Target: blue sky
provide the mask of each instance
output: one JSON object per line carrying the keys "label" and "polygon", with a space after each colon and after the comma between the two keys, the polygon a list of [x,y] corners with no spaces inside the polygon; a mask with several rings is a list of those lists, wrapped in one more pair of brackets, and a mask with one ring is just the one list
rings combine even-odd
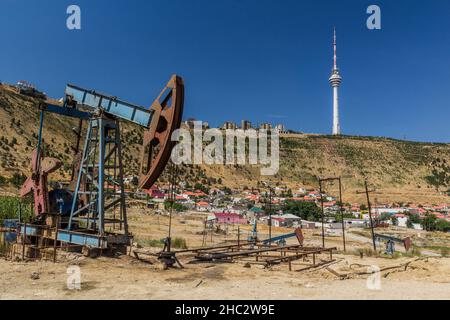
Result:
{"label": "blue sky", "polygon": [[[219,126],[224,120],[281,123],[292,129],[316,133],[330,133],[332,121],[332,92],[328,80],[332,65],[332,27],[336,25],[338,36],[338,62],[344,81],[340,89],[341,123],[343,134],[385,136],[408,140],[450,142],[450,0],[419,1],[409,0],[372,1],[352,0],[335,1],[261,0],[175,0],[169,1],[109,0],[44,0],[40,1],[0,0],[0,81],[15,82],[21,79],[29,80],[53,97],[61,97],[68,82],[114,95],[141,105],[149,105],[172,74],[177,73],[184,77],[186,86],[185,118],[194,117]],[[82,13],[82,31],[69,31],[66,27],[66,7],[71,4],[80,5]],[[382,30],[369,31],[366,27],[366,8],[372,4],[380,5],[382,14]]]}

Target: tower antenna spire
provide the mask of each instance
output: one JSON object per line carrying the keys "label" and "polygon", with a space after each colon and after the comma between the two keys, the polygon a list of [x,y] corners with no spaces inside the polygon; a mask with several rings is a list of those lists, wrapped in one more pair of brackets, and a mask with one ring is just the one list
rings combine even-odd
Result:
{"label": "tower antenna spire", "polygon": [[339,112],[338,89],[342,81],[342,77],[340,75],[339,70],[337,67],[337,46],[336,33],[336,29],[334,26],[333,31],[333,49],[334,53],[333,60],[333,67],[331,77],[328,79],[333,89],[333,126],[332,131],[333,135],[341,135],[340,123]]}
{"label": "tower antenna spire", "polygon": [[337,45],[336,32],[336,28],[334,27],[333,43],[334,55],[334,59],[333,70],[337,70]]}

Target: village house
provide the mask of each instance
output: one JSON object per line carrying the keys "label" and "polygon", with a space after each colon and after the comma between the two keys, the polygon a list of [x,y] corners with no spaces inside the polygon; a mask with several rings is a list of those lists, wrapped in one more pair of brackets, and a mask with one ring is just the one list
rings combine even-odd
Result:
{"label": "village house", "polygon": [[409,217],[404,214],[402,214],[398,213],[393,216],[394,217],[397,219],[397,226],[400,227],[406,228],[407,226],[408,218]]}
{"label": "village house", "polygon": [[196,210],[200,212],[206,212],[210,211],[210,205],[209,203],[204,201],[201,201],[196,203]]}
{"label": "village house", "polygon": [[153,185],[149,190],[146,190],[146,191],[149,196],[150,197],[154,199],[164,199],[165,197],[165,195],[163,191],[159,189],[157,185]]}
{"label": "village house", "polygon": [[[301,225],[301,218],[292,214],[276,214],[278,215],[273,215],[271,216],[272,222],[272,226],[279,227],[295,227]],[[265,220],[268,225],[269,223],[269,216],[268,218],[267,216],[260,220]]]}
{"label": "village house", "polygon": [[305,188],[301,187],[298,189],[298,193],[302,195],[305,195],[307,191]]}
{"label": "village house", "polygon": [[304,229],[315,229],[316,227],[316,223],[314,222],[309,221],[305,220],[301,220],[301,228]]}
{"label": "village house", "polygon": [[228,210],[228,212],[233,213],[239,214],[240,215],[244,215],[247,211],[248,210],[246,206],[238,205],[232,205]]}
{"label": "village house", "polygon": [[[286,227],[285,220],[286,219],[281,218],[273,217],[271,218],[272,222],[272,226],[275,227]],[[270,220],[269,218],[268,221]]]}
{"label": "village house", "polygon": [[248,224],[248,220],[245,218],[239,215],[234,213],[229,213],[224,212],[220,213],[214,213],[215,218],[216,218],[218,223],[229,224]]}
{"label": "village house", "polygon": [[308,195],[303,197],[303,201],[312,202],[316,202],[316,197],[313,197]]}
{"label": "village house", "polygon": [[298,216],[292,214],[286,213],[288,214],[282,214],[279,216],[285,220],[287,226],[297,226],[301,224],[301,218]]}
{"label": "village house", "polygon": [[320,194],[320,193],[316,191],[311,191],[313,192],[310,192],[309,191],[308,196],[315,199],[319,199],[321,195]]}
{"label": "village house", "polygon": [[354,228],[360,228],[368,226],[368,221],[363,219],[344,219],[346,226]]}
{"label": "village house", "polygon": [[248,220],[252,221],[261,217],[265,215],[265,213],[263,209],[258,207],[252,207],[251,209],[246,211],[245,215]]}
{"label": "village house", "polygon": [[409,211],[408,208],[396,208],[382,207],[372,208],[372,212],[380,215],[384,214],[388,214],[392,215],[407,212],[405,211]]}

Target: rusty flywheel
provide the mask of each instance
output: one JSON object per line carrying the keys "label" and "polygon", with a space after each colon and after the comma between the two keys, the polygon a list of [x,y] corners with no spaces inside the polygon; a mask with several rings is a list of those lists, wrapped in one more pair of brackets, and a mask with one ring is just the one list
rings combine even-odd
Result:
{"label": "rusty flywheel", "polygon": [[150,109],[154,111],[151,122],[150,127],[144,131],[139,184],[139,188],[144,189],[149,189],[156,181],[162,173],[170,158],[172,150],[176,142],[171,141],[172,132],[180,127],[184,102],[184,83],[181,77],[174,75],[152,104]]}

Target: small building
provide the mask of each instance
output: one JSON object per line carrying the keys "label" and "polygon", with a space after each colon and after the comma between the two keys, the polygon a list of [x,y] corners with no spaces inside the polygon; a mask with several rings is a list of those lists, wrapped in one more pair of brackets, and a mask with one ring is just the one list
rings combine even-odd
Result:
{"label": "small building", "polygon": [[227,130],[227,129],[231,129],[233,130],[237,128],[235,127],[237,127],[235,123],[228,121],[226,122],[222,125],[222,129]]}
{"label": "small building", "polygon": [[363,219],[344,219],[346,226],[354,228],[356,227],[360,227],[359,228],[368,226],[368,221]]}
{"label": "small building", "polygon": [[195,124],[197,120],[192,118],[189,118],[189,119],[185,121],[185,125],[190,129],[194,129],[195,125]]}
{"label": "small building", "polygon": [[301,225],[301,218],[295,215],[291,214],[279,214],[277,215],[273,215],[271,216],[272,220],[272,225],[282,227],[292,227]]}
{"label": "small building", "polygon": [[301,219],[300,217],[293,214],[292,214],[286,213],[288,214],[283,214],[279,216],[284,219],[285,219],[287,225],[289,226],[293,226],[300,225],[301,223]]}
{"label": "small building", "polygon": [[275,126],[275,130],[277,130],[281,135],[281,133],[285,133],[287,132],[286,128],[283,124],[279,124]]}
{"label": "small building", "polygon": [[331,229],[338,229],[338,230],[342,229],[342,222],[332,222],[328,224],[328,228]]}
{"label": "small building", "polygon": [[270,219],[268,219],[268,221],[271,220],[272,222],[272,226],[277,227],[286,227],[286,223],[285,219],[278,217],[273,217]]}
{"label": "small building", "polygon": [[394,217],[397,218],[398,223],[397,226],[400,227],[406,228],[407,226],[408,217],[404,214],[395,214]]}
{"label": "small building", "polygon": [[249,211],[253,213],[256,216],[261,216],[265,214],[264,210],[262,208],[258,207],[252,207]]}
{"label": "small building", "polygon": [[316,223],[314,222],[303,220],[301,220],[301,228],[304,229],[315,229],[316,227]]}
{"label": "small building", "polygon": [[251,122],[246,120],[242,120],[241,123],[241,129],[246,130],[248,130],[252,128]]}
{"label": "small building", "polygon": [[241,215],[245,214],[247,211],[247,207],[239,205],[236,205],[232,206],[229,210],[230,213],[235,213]]}
{"label": "small building", "polygon": [[196,210],[202,212],[206,212],[210,210],[210,205],[209,203],[204,201],[201,201],[196,203]]}
{"label": "small building", "polygon": [[233,213],[227,213],[223,212],[221,213],[214,213],[215,218],[216,218],[218,223],[229,224],[248,224],[248,220],[237,214]]}
{"label": "small building", "polygon": [[413,229],[418,230],[423,230],[423,228],[421,224],[419,223],[414,223],[412,224],[413,228]]}
{"label": "small building", "polygon": [[156,185],[153,185],[150,189],[146,191],[149,196],[154,199],[164,199],[165,197],[165,193],[159,189]]}
{"label": "small building", "polygon": [[264,123],[260,125],[260,129],[263,130],[270,130],[272,129],[272,125],[268,123]]}

